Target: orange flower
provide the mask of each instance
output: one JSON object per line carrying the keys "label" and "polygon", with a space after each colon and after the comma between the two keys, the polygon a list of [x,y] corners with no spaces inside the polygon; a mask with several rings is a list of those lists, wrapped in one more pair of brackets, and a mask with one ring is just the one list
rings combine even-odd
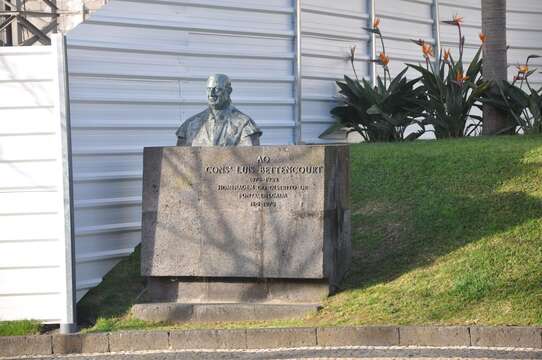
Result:
{"label": "orange flower", "polygon": [[434,57],[434,55],[433,50],[431,45],[427,43],[423,43],[422,47],[422,51],[425,57]]}
{"label": "orange flower", "polygon": [[420,46],[422,46],[426,43],[425,42],[424,40],[420,38],[421,39],[415,40],[411,40],[411,41]]}
{"label": "orange flower", "polygon": [[386,66],[388,65],[390,60],[388,56],[383,52],[381,52],[379,56],[379,59],[382,65]]}
{"label": "orange flower", "polygon": [[378,29],[381,21],[380,18],[375,18],[373,22],[373,28]]}
{"label": "orange flower", "polygon": [[447,62],[448,62],[451,52],[451,49],[447,49],[449,50],[445,50],[443,55],[444,57],[444,61]]}
{"label": "orange flower", "polygon": [[453,21],[451,22],[457,26],[461,26],[461,25],[463,22],[463,18],[462,16],[454,15],[452,20]]}
{"label": "orange flower", "polygon": [[461,71],[458,71],[456,74],[456,76],[455,80],[459,82],[462,82],[470,79],[469,76],[464,75]]}
{"label": "orange flower", "polygon": [[519,65],[521,66],[517,66],[518,72],[521,74],[527,74],[529,71],[529,67],[526,65]]}
{"label": "orange flower", "polygon": [[479,37],[483,45],[485,43],[487,39],[487,35],[482,32],[479,35]]}

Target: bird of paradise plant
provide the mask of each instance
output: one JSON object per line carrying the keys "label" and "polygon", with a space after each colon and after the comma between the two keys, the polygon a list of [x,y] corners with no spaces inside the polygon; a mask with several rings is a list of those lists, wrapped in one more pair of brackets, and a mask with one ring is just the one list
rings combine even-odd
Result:
{"label": "bird of paradise plant", "polygon": [[[483,44],[486,39],[486,34],[480,34],[481,45],[466,71],[463,66],[465,39],[462,30],[463,17],[454,16],[452,20],[442,22],[457,27],[459,39],[459,59],[455,60],[450,49],[442,51],[437,59],[433,60],[434,56],[432,45],[422,39],[412,41],[420,46],[425,62],[425,66],[412,64],[406,65],[416,70],[421,74],[421,81],[424,94],[421,105],[425,108],[423,125],[432,125],[437,139],[444,138],[469,136],[482,126],[482,117],[470,113],[474,107],[482,108],[481,98],[489,88],[489,83],[483,80],[481,75],[482,65],[482,59],[481,55]],[[467,123],[472,120],[471,124]]]}
{"label": "bird of paradise plant", "polygon": [[503,81],[497,82],[499,92],[496,94],[488,94],[483,101],[499,109],[508,115],[508,119],[511,127],[502,130],[505,132],[512,129],[517,133],[522,132],[525,134],[542,134],[542,88],[537,90],[532,87],[529,81],[530,76],[534,74],[537,70],[536,68],[531,68],[529,64],[531,59],[539,58],[541,56],[535,55],[529,55],[525,63],[516,66],[517,72],[513,79],[513,82]]}
{"label": "bird of paradise plant", "polygon": [[380,18],[373,21],[372,27],[365,29],[374,34],[381,41],[382,50],[377,59],[372,60],[383,68],[383,77],[377,76],[375,85],[364,79],[360,80],[355,68],[355,56],[356,48],[352,47],[349,59],[352,65],[355,80],[345,75],[343,81],[337,81],[341,104],[330,111],[337,122],[319,136],[324,137],[342,128],[347,128],[349,132],[358,132],[366,142],[411,140],[419,137],[424,132],[423,128],[406,136],[405,131],[408,126],[417,122],[422,110],[417,99],[422,95],[422,91],[414,86],[419,79],[407,80],[405,75],[408,69],[406,68],[393,78],[389,68],[390,59],[386,50],[380,26]]}

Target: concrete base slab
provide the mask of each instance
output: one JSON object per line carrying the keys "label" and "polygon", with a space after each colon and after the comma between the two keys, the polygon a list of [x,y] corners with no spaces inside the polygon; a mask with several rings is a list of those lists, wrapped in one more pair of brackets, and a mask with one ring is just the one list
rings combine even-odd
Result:
{"label": "concrete base slab", "polygon": [[280,304],[258,303],[149,303],[134,305],[131,310],[133,316],[138,319],[146,321],[171,323],[194,322],[244,321],[269,320],[284,319],[298,317],[316,311],[320,308],[320,304]]}
{"label": "concrete base slab", "polygon": [[147,277],[147,294],[142,301],[149,303],[270,303],[293,304],[310,304],[319,303],[330,295],[330,285],[328,279],[287,279],[225,278],[186,278],[164,277]]}

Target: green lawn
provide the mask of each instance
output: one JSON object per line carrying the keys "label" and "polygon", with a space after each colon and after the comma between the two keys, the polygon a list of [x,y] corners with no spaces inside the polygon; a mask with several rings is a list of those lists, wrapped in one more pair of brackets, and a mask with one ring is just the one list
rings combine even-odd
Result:
{"label": "green lawn", "polygon": [[35,335],[40,333],[41,324],[37,321],[23,320],[21,321],[0,321],[0,336],[10,336],[31,335]]}
{"label": "green lawn", "polygon": [[[363,144],[352,146],[353,262],[350,273],[343,285],[343,291],[327,300],[321,311],[304,318],[285,321],[181,325],[176,328],[299,326],[389,324],[437,324],[542,325],[542,137],[501,137],[438,141],[422,141],[398,144]],[[90,324],[86,331],[101,331],[130,328],[167,327],[163,324],[147,324],[130,318],[128,310],[143,288],[143,281],[138,275],[138,253],[117,266],[98,288],[92,290],[79,304],[79,312],[82,320]]]}

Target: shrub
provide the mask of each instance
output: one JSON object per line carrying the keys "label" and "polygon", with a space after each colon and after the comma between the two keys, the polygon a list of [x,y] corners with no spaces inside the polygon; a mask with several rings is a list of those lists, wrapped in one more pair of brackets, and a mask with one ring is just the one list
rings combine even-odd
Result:
{"label": "shrub", "polygon": [[390,61],[385,49],[383,37],[379,27],[380,22],[378,18],[370,29],[365,29],[377,35],[382,44],[382,51],[376,62],[383,67],[384,77],[378,76],[375,87],[365,79],[359,80],[354,65],[356,48],[352,47],[350,58],[356,79],[355,80],[345,75],[343,81],[337,81],[341,104],[330,111],[337,122],[319,136],[323,137],[343,128],[347,128],[349,132],[358,132],[366,142],[387,142],[417,139],[424,131],[423,126],[419,132],[412,133],[405,138],[405,129],[413,123],[417,123],[422,111],[419,100],[423,93],[422,89],[414,87],[418,79],[408,81],[405,75],[407,67],[392,79],[388,65]]}
{"label": "shrub", "polygon": [[[421,82],[424,94],[422,98],[422,106],[425,110],[423,117],[423,126],[432,125],[437,139],[455,137],[461,137],[473,134],[482,124],[482,117],[473,115],[472,111],[474,107],[482,109],[481,97],[489,90],[489,83],[483,80],[481,75],[482,65],[481,53],[485,34],[480,34],[482,44],[465,72],[463,66],[463,59],[465,40],[461,30],[462,18],[456,15],[451,21],[445,21],[445,23],[457,26],[459,35],[459,58],[455,61],[450,49],[440,53],[436,63],[430,59],[434,56],[432,46],[421,39],[413,41],[421,47],[425,60],[425,66],[409,64],[407,65],[421,73]],[[475,120],[467,126],[469,119]]]}
{"label": "shrub", "polygon": [[[529,55],[524,65],[517,66],[518,71],[512,83],[505,81],[499,81],[497,84],[499,90],[497,94],[489,94],[482,100],[507,114],[509,121],[516,133],[520,131],[525,134],[542,134],[542,87],[538,90],[533,89],[529,82],[529,77],[535,73],[536,69],[529,69],[529,61],[534,58],[538,58],[538,55]],[[510,127],[502,130],[504,132],[511,130]],[[524,84],[527,89],[523,90]]]}

